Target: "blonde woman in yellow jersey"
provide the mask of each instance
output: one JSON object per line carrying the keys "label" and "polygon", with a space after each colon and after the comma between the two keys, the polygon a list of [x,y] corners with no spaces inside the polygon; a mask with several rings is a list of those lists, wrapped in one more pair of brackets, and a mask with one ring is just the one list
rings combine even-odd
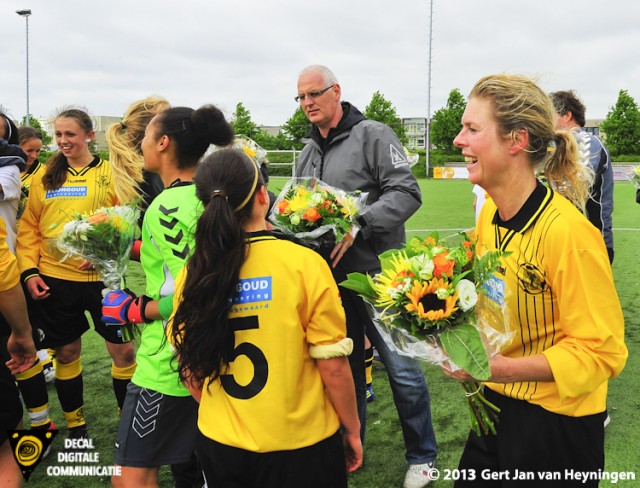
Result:
{"label": "blonde woman in yellow jersey", "polygon": [[170,338],[176,348],[178,373],[200,402],[196,450],[209,486],[338,488],[347,486],[347,471],[355,471],[362,463],[362,449],[353,381],[347,357],[353,346],[346,334],[345,316],[339,300],[338,291],[327,263],[313,251],[277,237],[265,229],[269,198],[257,165],[241,151],[226,149],[213,153],[200,163],[195,176],[196,194],[205,207],[195,233],[195,250],[176,282],[175,311]]}
{"label": "blonde woman in yellow jersey", "polygon": [[105,325],[101,319],[101,305],[103,284],[95,271],[87,261],[72,258],[60,263],[61,256],[51,249],[50,240],[57,238],[64,222],[75,212],[84,213],[102,207],[117,204],[109,162],[90,154],[89,145],[94,136],[92,120],[84,110],[68,109],[59,113],[55,120],[55,139],[59,149],[46,164],[46,171],[40,171],[33,176],[27,206],[19,224],[17,252],[18,262],[23,281],[31,299],[29,306],[30,318],[34,326],[44,333],[41,346],[55,348],[57,361],[55,386],[72,437],[86,437],[87,433],[83,410],[81,351],[81,336],[90,327],[84,311],[90,312],[96,331],[105,339],[107,349],[113,360],[112,371],[114,391],[120,408],[126,393],[126,387],[135,369],[133,344],[124,342],[114,329]]}
{"label": "blonde woman in yellow jersey", "polygon": [[[621,372],[628,357],[624,341],[624,322],[604,242],[600,233],[578,209],[584,210],[589,191],[587,179],[582,178],[574,138],[569,132],[555,130],[554,111],[549,97],[529,78],[513,75],[492,75],[481,79],[473,88],[462,119],[462,129],[453,142],[468,160],[469,180],[485,189],[491,198],[484,204],[477,224],[479,252],[499,249],[508,253],[502,260],[502,267],[492,278],[490,298],[506,306],[515,336],[504,351],[490,360],[491,377],[485,388],[486,397],[501,409],[496,435],[478,436],[470,434],[459,467],[464,476],[455,486],[514,486],[533,474],[537,486],[598,486],[598,472],[604,469],[604,425],[608,380]],[[537,181],[532,168],[542,164],[548,181],[562,184],[569,200]],[[449,373],[454,379],[469,380],[469,374],[463,372]],[[538,478],[538,473],[548,473],[554,480],[548,484]],[[587,480],[571,476],[575,472],[592,473]]]}

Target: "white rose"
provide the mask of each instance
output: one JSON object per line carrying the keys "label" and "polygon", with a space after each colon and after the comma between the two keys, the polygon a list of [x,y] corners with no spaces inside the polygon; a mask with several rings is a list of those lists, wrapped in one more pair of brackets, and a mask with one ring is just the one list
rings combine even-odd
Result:
{"label": "white rose", "polygon": [[470,281],[465,279],[461,279],[456,286],[456,290],[458,294],[459,300],[459,306],[462,311],[467,311],[474,307],[477,303],[478,297],[475,285]]}
{"label": "white rose", "polygon": [[301,219],[299,215],[295,214],[293,214],[292,216],[291,214],[290,220],[291,224],[296,225],[298,225],[299,224]]}
{"label": "white rose", "polygon": [[429,280],[433,277],[434,265],[432,260],[425,254],[419,255],[412,258],[413,264],[415,264],[415,268],[418,269],[418,273],[419,277],[423,280]]}

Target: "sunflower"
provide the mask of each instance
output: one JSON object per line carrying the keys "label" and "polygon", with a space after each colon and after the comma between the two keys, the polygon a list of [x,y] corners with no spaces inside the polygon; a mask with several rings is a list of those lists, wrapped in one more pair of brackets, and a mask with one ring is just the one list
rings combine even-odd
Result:
{"label": "sunflower", "polygon": [[435,278],[428,282],[421,283],[417,280],[414,280],[412,290],[405,295],[411,300],[411,303],[406,305],[405,309],[410,312],[414,312],[422,319],[426,319],[430,321],[436,321],[448,318],[459,309],[455,306],[458,299],[457,292],[442,299],[438,297],[437,292],[440,289],[447,289],[448,285],[447,281],[442,279]]}
{"label": "sunflower", "polygon": [[374,288],[378,297],[376,301],[375,305],[379,307],[387,307],[396,304],[397,293],[389,293],[390,290],[396,290],[402,288],[403,293],[406,279],[409,284],[415,275],[411,272],[411,263],[405,252],[400,252],[391,257],[388,263],[380,274],[375,277],[374,282]]}

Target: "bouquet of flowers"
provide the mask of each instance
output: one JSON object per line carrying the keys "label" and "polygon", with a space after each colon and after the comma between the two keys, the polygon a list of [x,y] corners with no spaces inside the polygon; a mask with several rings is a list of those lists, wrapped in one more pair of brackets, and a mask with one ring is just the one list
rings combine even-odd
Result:
{"label": "bouquet of flowers", "polygon": [[628,175],[629,180],[634,184],[637,189],[640,189],[640,165],[638,165],[633,167],[633,168],[629,170]]}
{"label": "bouquet of flowers", "polygon": [[[129,263],[129,259],[136,232],[139,212],[135,204],[124,206],[104,207],[87,214],[75,213],[71,215],[71,220],[64,224],[61,235],[56,242],[57,248],[66,253],[62,261],[73,255],[86,259],[92,264],[108,289],[113,290],[125,288],[125,273]],[[138,331],[136,326],[131,325],[121,327],[122,336],[126,340],[131,340]]]}
{"label": "bouquet of flowers", "polygon": [[[461,242],[446,245],[435,232],[423,240],[416,238],[409,242],[404,249],[387,251],[380,256],[382,272],[374,277],[353,272],[341,285],[357,292],[372,306],[374,319],[385,341],[396,348],[400,353],[440,365],[452,371],[462,368],[479,381],[490,380],[489,357],[500,351],[511,339],[503,300],[493,301],[491,291],[483,286],[491,282],[493,274],[500,264],[501,253],[490,252],[478,257],[474,238],[463,231]],[[462,383],[467,396],[471,425],[478,435],[494,432],[498,409],[485,399],[480,383],[474,381]]]}
{"label": "bouquet of flowers", "polygon": [[360,227],[355,219],[363,212],[368,193],[356,192],[350,193],[333,187],[315,178],[294,178],[287,183],[274,203],[269,219],[275,226],[284,232],[305,240],[318,244],[321,236],[333,230],[334,237],[333,243],[340,243],[348,233],[354,238]]}

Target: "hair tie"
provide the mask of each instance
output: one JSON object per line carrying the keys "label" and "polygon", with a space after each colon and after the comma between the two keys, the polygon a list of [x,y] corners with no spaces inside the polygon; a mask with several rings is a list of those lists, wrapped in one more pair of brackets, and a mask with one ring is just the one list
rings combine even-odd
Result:
{"label": "hair tie", "polygon": [[259,170],[256,163],[251,159],[249,158],[253,167],[255,172],[254,177],[253,183],[251,189],[246,197],[241,204],[237,206],[233,211],[236,212],[242,209],[248,202],[251,198],[255,191],[258,182]]}
{"label": "hair tie", "polygon": [[221,190],[214,190],[211,192],[210,199],[210,200],[214,200],[212,199],[216,197],[220,197],[224,198],[228,203],[228,196]]}

